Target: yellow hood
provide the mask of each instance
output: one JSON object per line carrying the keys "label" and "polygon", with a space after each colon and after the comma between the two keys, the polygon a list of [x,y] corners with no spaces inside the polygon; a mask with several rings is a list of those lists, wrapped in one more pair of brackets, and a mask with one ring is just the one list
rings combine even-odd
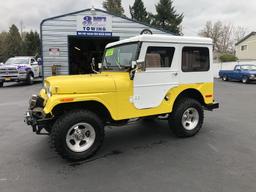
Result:
{"label": "yellow hood", "polygon": [[93,93],[101,93],[112,92],[116,91],[116,89],[115,80],[113,79],[111,74],[106,73],[106,74],[102,73],[100,74],[78,75],[60,76],[50,77],[45,80],[46,84],[51,87],[51,90],[53,94],[74,94]]}

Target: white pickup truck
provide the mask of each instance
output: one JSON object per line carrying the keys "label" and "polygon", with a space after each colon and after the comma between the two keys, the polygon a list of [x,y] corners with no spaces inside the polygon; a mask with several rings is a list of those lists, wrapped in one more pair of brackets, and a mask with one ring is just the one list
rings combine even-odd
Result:
{"label": "white pickup truck", "polygon": [[34,57],[11,57],[3,64],[5,65],[0,65],[0,87],[3,87],[4,82],[19,82],[23,81],[27,83],[28,84],[33,84],[34,78],[39,78],[40,76],[40,67],[38,63],[35,59]]}

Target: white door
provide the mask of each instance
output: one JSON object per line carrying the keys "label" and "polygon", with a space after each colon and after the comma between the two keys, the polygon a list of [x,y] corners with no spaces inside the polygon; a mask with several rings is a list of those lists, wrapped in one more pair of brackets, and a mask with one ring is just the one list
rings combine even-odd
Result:
{"label": "white door", "polygon": [[132,100],[134,106],[138,109],[146,109],[151,108],[158,107],[165,98],[168,91],[172,88],[178,86],[178,79],[179,73],[177,67],[179,66],[177,62],[180,62],[177,57],[178,49],[177,51],[178,45],[153,43],[143,43],[140,54],[139,61],[145,61],[145,65],[146,67],[145,71],[137,71],[134,78],[134,94]]}

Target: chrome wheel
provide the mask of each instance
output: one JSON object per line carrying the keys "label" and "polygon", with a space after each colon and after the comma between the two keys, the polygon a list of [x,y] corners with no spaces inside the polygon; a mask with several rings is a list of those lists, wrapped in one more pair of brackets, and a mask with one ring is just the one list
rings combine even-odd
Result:
{"label": "chrome wheel", "polygon": [[193,130],[198,125],[199,121],[199,111],[198,113],[197,109],[190,107],[192,108],[189,108],[183,113],[182,118],[182,123],[183,127],[187,130]]}
{"label": "chrome wheel", "polygon": [[96,136],[95,130],[94,129],[90,124],[86,123],[78,123],[70,128],[67,133],[66,138],[66,143],[69,149],[74,152],[83,152],[89,149],[93,144],[95,140]]}

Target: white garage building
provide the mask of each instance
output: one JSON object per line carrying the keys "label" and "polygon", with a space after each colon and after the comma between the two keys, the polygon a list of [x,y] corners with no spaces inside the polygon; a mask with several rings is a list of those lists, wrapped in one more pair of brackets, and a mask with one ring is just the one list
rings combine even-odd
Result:
{"label": "white garage building", "polygon": [[143,33],[164,34],[173,35],[164,31],[130,19],[129,18],[117,16],[102,10],[92,8],[66,14],[50,18],[44,19],[41,23],[40,30],[41,30],[43,70],[43,77],[53,76],[53,66],[57,66],[57,75],[72,74],[85,74],[91,72],[90,63],[94,57],[96,63],[101,61],[102,55],[106,44],[115,41],[138,35]]}

